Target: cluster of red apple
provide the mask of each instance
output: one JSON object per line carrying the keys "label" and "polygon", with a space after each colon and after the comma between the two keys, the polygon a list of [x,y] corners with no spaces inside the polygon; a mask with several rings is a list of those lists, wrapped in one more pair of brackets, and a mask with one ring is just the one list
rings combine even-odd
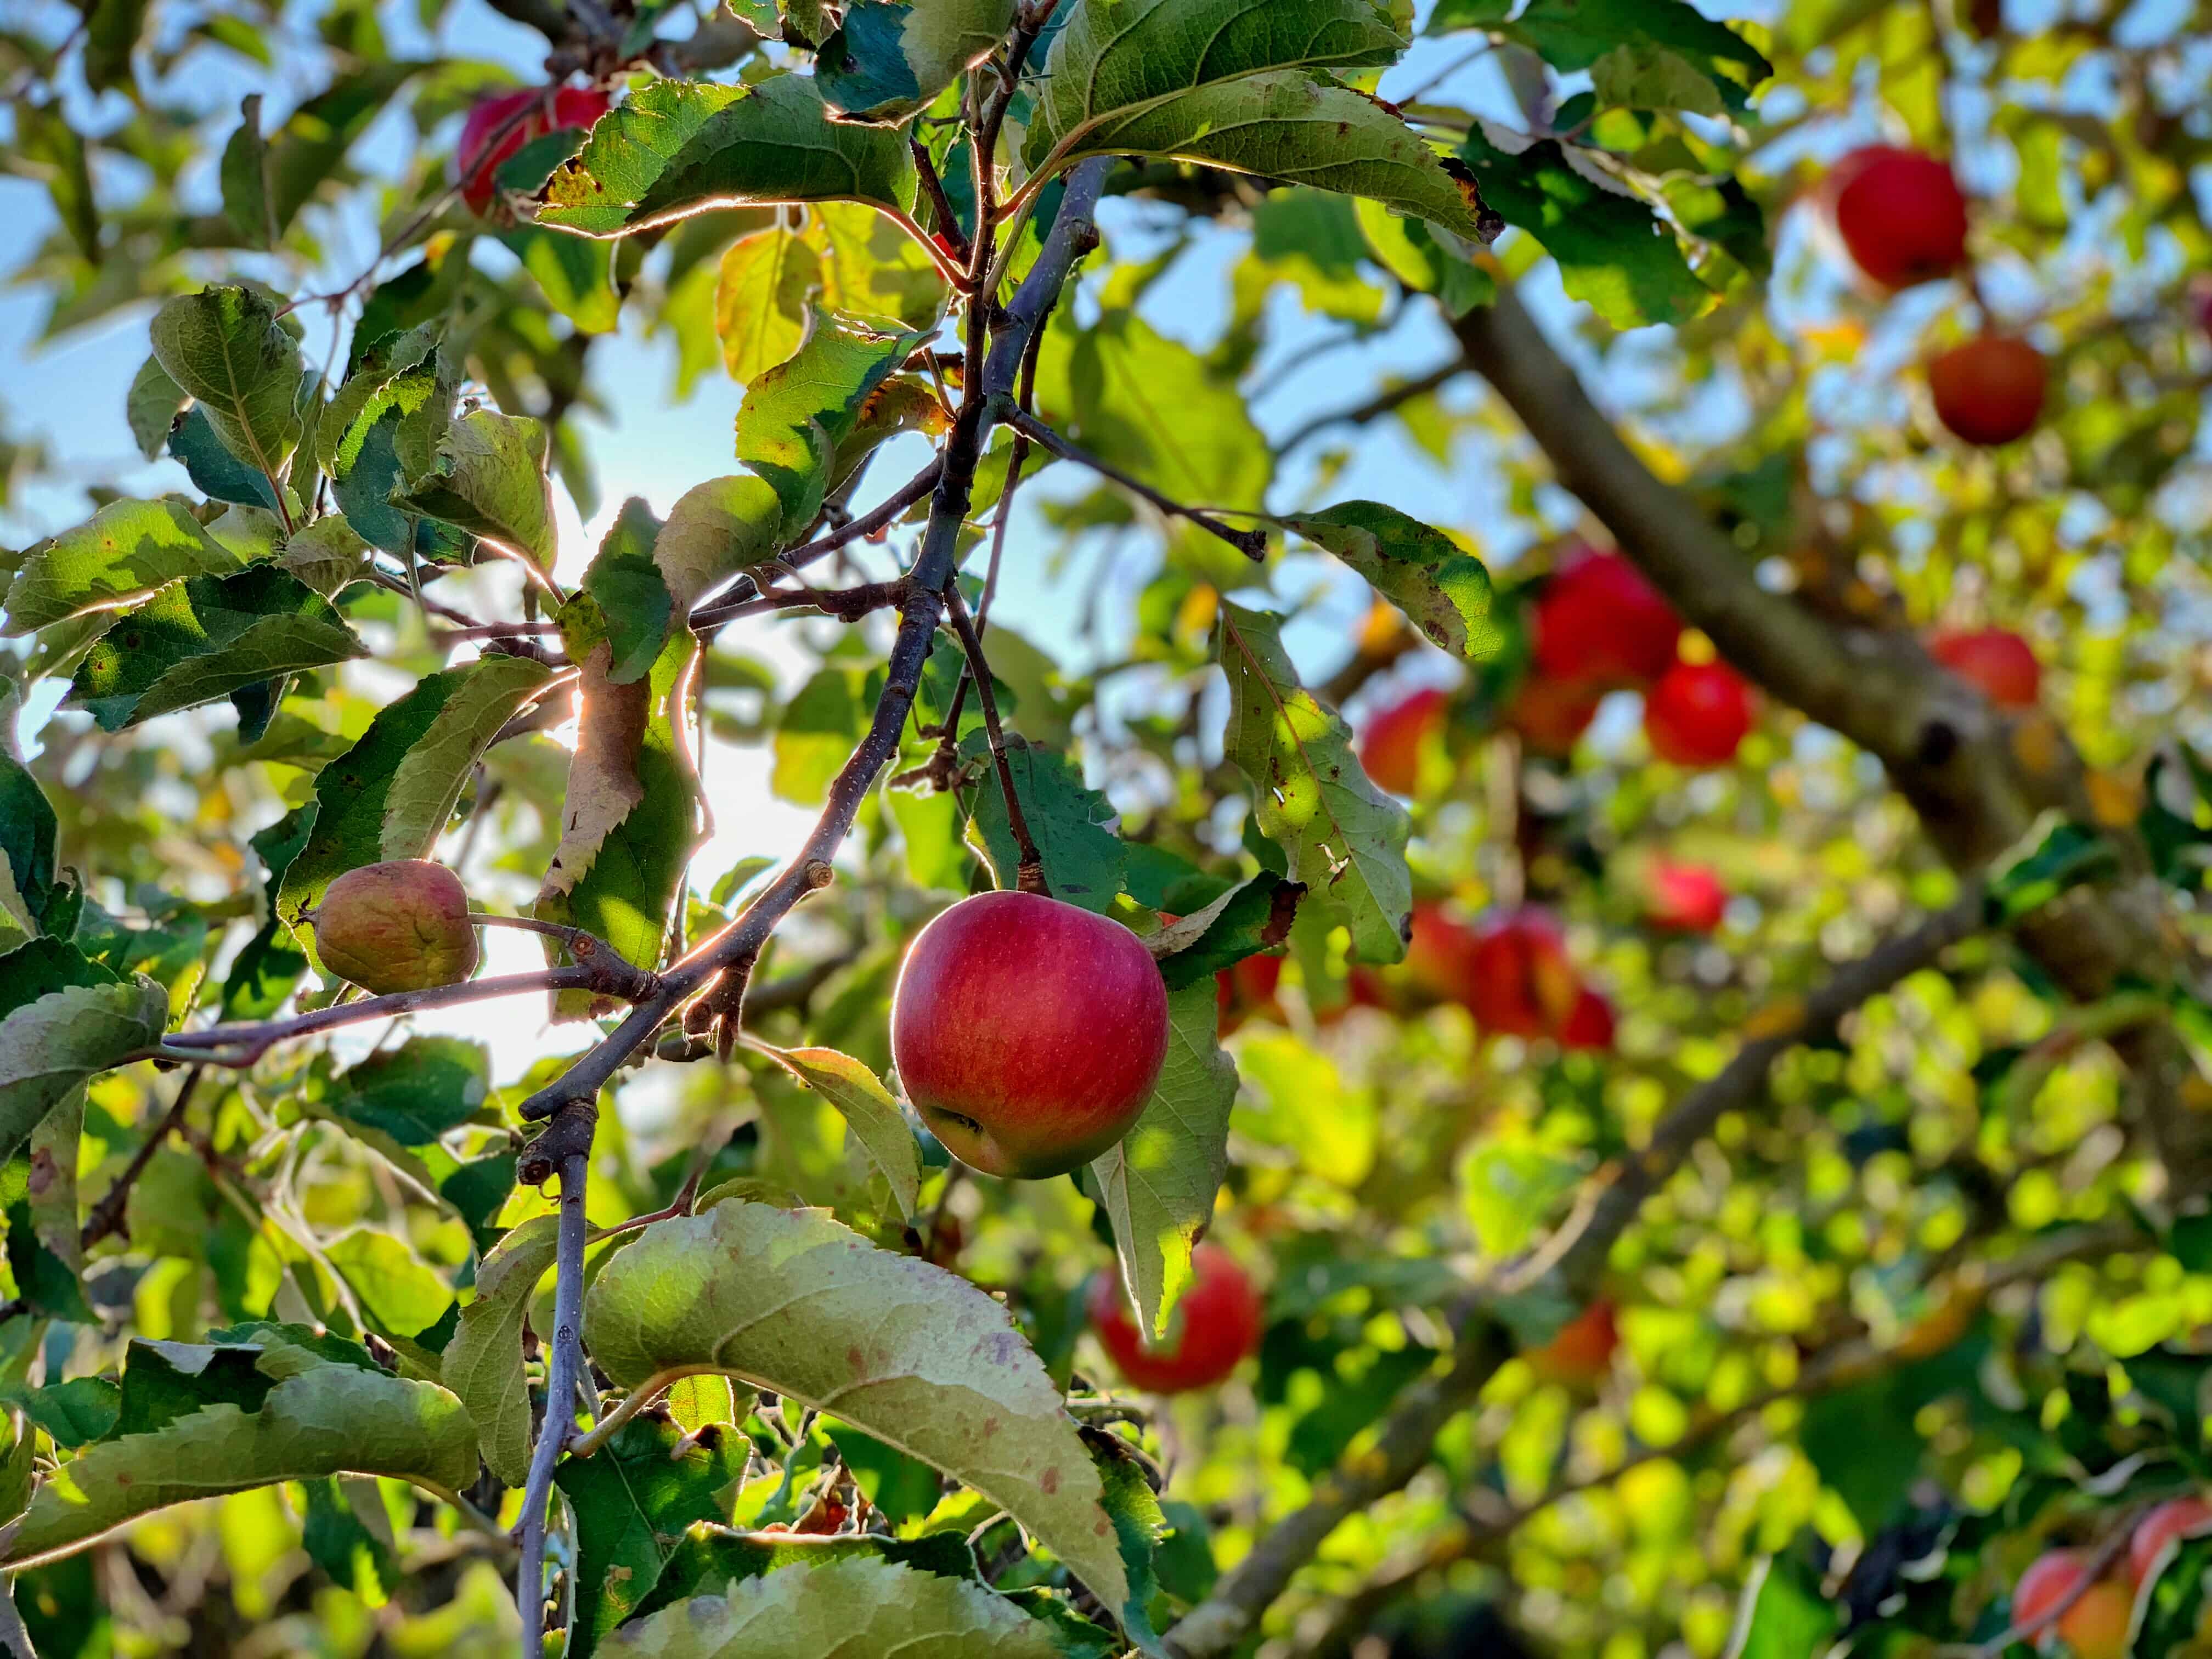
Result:
{"label": "cluster of red apple", "polygon": [[[1644,692],[1645,732],[1656,755],[1679,764],[1705,768],[1731,762],[1754,719],[1752,690],[1741,678],[1719,661],[1686,661],[1680,652],[1683,623],[1656,590],[1621,556],[1578,544],[1561,560],[1533,605],[1531,663],[1502,719],[1535,752],[1558,757],[1569,754],[1608,691],[1632,688]],[[1377,785],[1395,793],[1412,794],[1419,781],[1420,758],[1432,735],[1442,732],[1449,709],[1444,692],[1423,689],[1376,713],[1364,726],[1359,753],[1362,767]]]}
{"label": "cluster of red apple", "polygon": [[2012,1594],[2011,1619],[2015,1630],[2042,1623],[2037,1637],[2043,1646],[2062,1639],[2077,1659],[2121,1659],[2128,1646],[2135,1601],[2146,1583],[2156,1576],[2169,1549],[2179,1540],[2212,1531],[2212,1504],[2194,1496],[2165,1501],[2149,1510],[2136,1526],[2117,1572],[2082,1586],[2094,1565],[2090,1551],[2067,1547],[2045,1552],[2021,1575]]}
{"label": "cluster of red apple", "polygon": [[[1967,201],[1948,164],[1917,150],[1879,145],[1853,150],[1825,178],[1820,193],[1820,204],[1852,261],[1871,282],[1893,291],[1952,276],[1967,265]],[[1930,359],[1926,370],[1936,413],[1945,428],[1966,442],[1991,447],[2014,441],[2033,429],[2044,406],[2048,370],[2043,354],[2023,338],[1995,331],[1986,319],[1981,334]]]}

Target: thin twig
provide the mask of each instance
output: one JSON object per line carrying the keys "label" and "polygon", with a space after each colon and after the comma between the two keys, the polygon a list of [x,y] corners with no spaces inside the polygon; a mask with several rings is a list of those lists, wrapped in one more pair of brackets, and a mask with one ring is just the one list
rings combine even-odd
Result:
{"label": "thin twig", "polygon": [[956,582],[948,582],[945,592],[948,623],[965,653],[969,680],[975,687],[1006,810],[1008,823],[1018,853],[1017,886],[1020,891],[1047,896],[1050,896],[1040,855],[1028,824],[1012,775],[988,664],[978,633],[969,617]]}
{"label": "thin twig", "polygon": [[1203,509],[1182,504],[1074,443],[1024,410],[1010,398],[1002,398],[998,417],[1018,432],[1024,433],[1054,454],[1089,468],[1136,495],[1165,514],[1188,520],[1258,562],[1265,559],[1267,540],[1263,532],[1235,530]]}
{"label": "thin twig", "polygon": [[1319,415],[1303,423],[1273,447],[1276,456],[1285,456],[1316,434],[1337,424],[1364,425],[1443,386],[1467,370],[1463,361],[1455,360],[1434,368],[1414,380],[1395,385],[1358,405]]}
{"label": "thin twig", "polygon": [[[788,569],[797,571],[854,541],[875,535],[934,489],[942,473],[943,460],[935,459],[878,506],[811,542],[779,556],[776,562]],[[689,619],[693,633],[704,637],[734,618],[753,613],[750,608],[762,593],[759,585],[749,575],[740,578],[724,596],[693,610]]]}

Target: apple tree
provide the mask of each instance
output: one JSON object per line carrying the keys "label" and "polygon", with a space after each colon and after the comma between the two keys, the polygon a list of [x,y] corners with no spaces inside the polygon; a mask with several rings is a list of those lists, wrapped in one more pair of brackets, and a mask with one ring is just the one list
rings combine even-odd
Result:
{"label": "apple tree", "polygon": [[[0,25],[15,282],[50,343],[128,337],[112,461],[40,435],[83,392],[51,356],[10,374],[0,479],[0,1645],[21,1659],[154,1652],[1374,1659],[1521,1651],[1625,1658],[2198,1651],[2212,1611],[2212,1002],[2200,916],[2212,837],[2212,19],[2178,0],[40,0]],[[725,390],[736,415],[676,489],[622,417]]]}

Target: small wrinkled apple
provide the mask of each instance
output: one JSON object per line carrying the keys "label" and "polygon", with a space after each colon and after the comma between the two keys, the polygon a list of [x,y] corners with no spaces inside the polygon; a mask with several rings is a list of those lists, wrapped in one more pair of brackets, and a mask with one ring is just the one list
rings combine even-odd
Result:
{"label": "small wrinkled apple", "polygon": [[476,970],[480,956],[464,885],[450,870],[432,861],[389,860],[349,871],[331,883],[312,916],[316,950],[325,969],[376,994],[424,990],[462,981]]}

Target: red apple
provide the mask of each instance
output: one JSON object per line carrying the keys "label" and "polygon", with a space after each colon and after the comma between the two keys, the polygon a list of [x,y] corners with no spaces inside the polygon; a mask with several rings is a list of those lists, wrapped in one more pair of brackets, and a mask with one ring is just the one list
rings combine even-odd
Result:
{"label": "red apple", "polygon": [[1952,672],[1978,687],[1995,704],[2007,708],[2035,706],[2039,696],[2040,664],[2025,640],[2010,630],[1993,628],[1978,630],[1939,630],[1929,637],[1926,646],[1931,656]]}
{"label": "red apple", "polygon": [[1468,958],[1465,1000],[1479,1026],[1488,1033],[1529,1037],[1561,1035],[1577,1013],[1584,991],[1566,953],[1563,934],[1549,912],[1526,906],[1491,921],[1478,931]]}
{"label": "red apple", "polygon": [[2194,1496],[2167,1500],[2155,1506],[2137,1524],[2130,1540],[2128,1555],[2128,1573],[2130,1582],[2139,1586],[2151,1573],[2163,1552],[2173,1540],[2212,1530],[2212,1504]]}
{"label": "red apple", "polygon": [[1713,766],[1731,761],[1753,723],[1752,694],[1745,681],[1724,665],[1717,662],[1698,665],[1677,663],[1647,692],[1644,728],[1655,752],[1666,760],[1687,766]]}
{"label": "red apple", "polygon": [[1378,787],[1397,795],[1413,795],[1418,784],[1422,751],[1431,732],[1442,731],[1447,715],[1447,698],[1442,690],[1422,689],[1376,713],[1369,720],[1360,739],[1358,756],[1362,769]]}
{"label": "red apple", "polygon": [[1824,182],[1822,195],[1832,222],[1852,259],[1869,277],[1888,288],[1899,289],[1948,276],[1965,264],[1968,223],[1966,199],[1947,163],[1916,150],[1872,145],[1845,155]]}
{"label": "red apple", "polygon": [[1477,939],[1474,930],[1437,903],[1423,902],[1413,906],[1410,936],[1403,964],[1405,974],[1417,990],[1431,1000],[1467,1002],[1471,991]]}
{"label": "red apple", "polygon": [[472,107],[464,125],[456,155],[456,170],[465,200],[472,211],[482,216],[490,209],[496,193],[495,176],[500,167],[529,142],[558,130],[592,127],[610,106],[606,94],[595,89],[530,88],[483,100]]}
{"label": "red apple", "polygon": [[1219,1035],[1227,1036],[1249,1018],[1280,1015],[1275,999],[1282,971],[1282,957],[1268,955],[1258,955],[1243,959],[1217,974]]}
{"label": "red apple", "polygon": [[1718,927],[1723,917],[1729,894],[1717,875],[1707,866],[1659,858],[1652,862],[1647,876],[1647,921],[1655,927],[1676,932],[1710,933]]}
{"label": "red apple", "polygon": [[1615,1306],[1609,1299],[1598,1298],[1560,1329],[1549,1342],[1524,1356],[1539,1375],[1549,1380],[1583,1386],[1593,1384],[1607,1372],[1619,1340]]}
{"label": "red apple", "polygon": [[1609,1001],[1600,994],[1585,987],[1580,991],[1572,1009],[1558,1035],[1561,1047],[1568,1050],[1610,1052],[1615,1042],[1616,1018]]}
{"label": "red apple", "polygon": [[1087,1296],[1091,1323],[1118,1370],[1135,1387],[1156,1394],[1171,1394],[1210,1387],[1224,1380],[1257,1345],[1262,1325],[1262,1304],[1248,1275],[1226,1249],[1202,1243],[1193,1252],[1194,1279],[1173,1312],[1168,1339],[1158,1347],[1146,1341],[1115,1272],[1095,1276]]}
{"label": "red apple", "polygon": [[1118,1141],[1144,1109],[1164,1060],[1168,1035],[1167,993],[1154,961],[1134,933],[1107,918],[1044,896],[1006,890],[963,899],[932,921],[915,939],[901,969],[891,1010],[891,1044],[901,1082],[927,1125],[964,1164],[991,1175],[1040,1180],[1076,1170]]}
{"label": "red apple", "polygon": [[312,915],[316,952],[325,969],[378,995],[428,989],[459,982],[476,972],[480,951],[465,888],[451,869],[428,860],[393,860],[349,870],[331,882]]}
{"label": "red apple", "polygon": [[2128,1650],[2133,1610],[2133,1595],[2126,1585],[2114,1579],[2104,1579],[2092,1585],[2057,1621],[2057,1631],[2076,1659],[2122,1659]]}
{"label": "red apple", "polygon": [[2072,1592],[2083,1576],[2086,1558],[2084,1551],[2063,1547],[2045,1553],[2030,1565],[2017,1582],[2010,1601],[2013,1624],[2024,1627],[2045,1615]]}
{"label": "red apple", "polygon": [[1947,429],[1964,441],[1981,447],[2000,447],[2022,437],[2035,426],[2045,401],[2048,369],[2043,354],[2025,341],[2009,336],[1984,335],[1938,355],[1929,363],[1927,372],[1937,416]]}
{"label": "red apple", "polygon": [[1577,681],[1557,680],[1533,674],[1523,680],[1503,716],[1504,723],[1519,734],[1528,751],[1556,758],[1565,758],[1595,717],[1604,694],[1604,688]]}
{"label": "red apple", "polygon": [[1534,659],[1537,671],[1549,680],[1581,683],[1585,691],[1611,684],[1645,684],[1659,676],[1674,659],[1681,623],[1667,602],[1629,562],[1620,556],[1586,549],[1563,563],[1546,584],[1534,608]]}

